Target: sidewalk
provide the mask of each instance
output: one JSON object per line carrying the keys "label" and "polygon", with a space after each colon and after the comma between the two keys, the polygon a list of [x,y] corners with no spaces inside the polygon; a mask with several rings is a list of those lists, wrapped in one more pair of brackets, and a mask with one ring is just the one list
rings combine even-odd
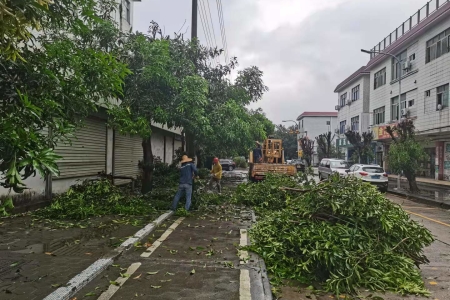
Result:
{"label": "sidewalk", "polygon": [[80,222],[70,222],[43,220],[38,220],[28,215],[20,217],[0,219],[0,299],[30,300],[37,299],[41,300],[71,279],[100,258],[110,255],[127,237],[132,236],[141,228],[155,219],[160,213],[140,218],[138,217],[129,218],[114,216],[94,218]]}
{"label": "sidewalk", "polygon": [[404,177],[401,178],[401,189],[399,192],[397,189],[397,175],[389,175],[389,192],[399,195],[408,197],[415,200],[415,201],[423,203],[448,209],[450,209],[450,182],[444,181],[440,181],[427,178],[416,178],[417,182],[420,192],[413,194],[409,193],[409,185],[407,179]]}
{"label": "sidewalk", "polygon": [[96,295],[100,300],[113,299],[162,299],[166,300],[179,299],[224,299],[228,300],[249,299],[259,300],[270,299],[270,288],[265,288],[259,260],[255,256],[241,262],[238,251],[239,244],[247,243],[246,229],[251,225],[251,213],[247,211],[240,211],[230,207],[217,209],[209,213],[203,213],[197,212],[188,217],[172,217],[152,236],[148,239],[146,247],[136,247],[121,257],[110,267],[78,293],[74,296],[78,299],[84,299],[85,295]]}

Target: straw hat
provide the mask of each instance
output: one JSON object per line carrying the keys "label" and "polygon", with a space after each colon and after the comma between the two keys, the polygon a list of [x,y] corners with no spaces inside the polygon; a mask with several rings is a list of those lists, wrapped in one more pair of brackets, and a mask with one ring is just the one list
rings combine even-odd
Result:
{"label": "straw hat", "polygon": [[262,145],[261,144],[259,141],[256,141],[254,142],[258,145]]}
{"label": "straw hat", "polygon": [[188,155],[183,155],[181,161],[180,161],[181,163],[192,162],[192,159],[187,156]]}

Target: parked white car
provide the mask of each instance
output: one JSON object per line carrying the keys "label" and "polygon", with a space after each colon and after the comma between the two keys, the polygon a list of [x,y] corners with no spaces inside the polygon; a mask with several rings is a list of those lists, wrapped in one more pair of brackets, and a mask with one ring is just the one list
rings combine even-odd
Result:
{"label": "parked white car", "polygon": [[383,168],[378,165],[372,165],[356,164],[352,166],[347,172],[349,176],[353,176],[367,182],[377,186],[381,192],[387,192],[388,188],[388,176],[383,169]]}
{"label": "parked white car", "polygon": [[349,165],[346,161],[339,159],[328,158],[324,158],[320,163],[318,169],[319,180],[323,180],[328,179],[332,174],[337,173],[342,177],[344,177],[348,174],[345,172],[349,169]]}

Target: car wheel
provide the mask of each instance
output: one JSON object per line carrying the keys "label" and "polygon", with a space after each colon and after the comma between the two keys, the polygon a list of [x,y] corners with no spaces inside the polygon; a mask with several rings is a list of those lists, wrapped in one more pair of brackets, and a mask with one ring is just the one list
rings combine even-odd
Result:
{"label": "car wheel", "polygon": [[233,166],[230,165],[228,168],[228,171],[233,171],[234,167],[233,169]]}
{"label": "car wheel", "polygon": [[318,178],[319,176],[319,181],[322,181],[323,180],[322,177],[321,173],[319,172]]}

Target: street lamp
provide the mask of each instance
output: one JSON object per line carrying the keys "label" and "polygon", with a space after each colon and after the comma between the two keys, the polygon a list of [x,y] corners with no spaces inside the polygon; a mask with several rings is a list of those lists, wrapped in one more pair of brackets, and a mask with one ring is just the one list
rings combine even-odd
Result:
{"label": "street lamp", "polygon": [[[378,54],[390,56],[394,58],[397,62],[399,66],[399,72],[398,76],[399,80],[399,87],[398,106],[398,122],[400,122],[401,106],[401,84],[402,70],[401,61],[400,57],[396,56],[392,54],[378,51],[372,51],[361,49],[361,52],[369,54]],[[397,189],[399,192],[400,188],[400,177],[401,175],[399,173],[397,180]]]}

